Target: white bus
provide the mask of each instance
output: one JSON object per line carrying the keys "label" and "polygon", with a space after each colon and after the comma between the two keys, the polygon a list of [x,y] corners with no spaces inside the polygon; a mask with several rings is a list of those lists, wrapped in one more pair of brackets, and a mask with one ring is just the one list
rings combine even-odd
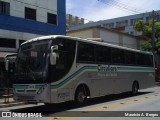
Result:
{"label": "white bus", "polygon": [[17,55],[15,75],[14,86],[13,84],[14,94],[14,100],[33,102],[40,103],[38,102],[49,103],[58,103],[73,100],[79,103],[84,103],[87,98],[91,98],[103,96],[111,94],[116,94],[124,92],[131,92],[136,95],[139,89],[143,89],[154,85],[155,79],[155,73],[154,62],[153,54],[149,52],[141,51],[100,42],[84,39],[66,36],[58,35],[49,36],[41,37],[29,40],[22,44]]}

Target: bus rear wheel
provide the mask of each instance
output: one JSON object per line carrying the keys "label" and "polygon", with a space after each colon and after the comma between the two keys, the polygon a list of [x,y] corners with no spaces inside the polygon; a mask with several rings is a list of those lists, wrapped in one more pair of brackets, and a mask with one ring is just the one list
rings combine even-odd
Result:
{"label": "bus rear wheel", "polygon": [[132,86],[132,95],[137,95],[138,93],[138,91],[139,87],[137,82],[134,82]]}
{"label": "bus rear wheel", "polygon": [[76,105],[83,105],[86,101],[86,97],[85,92],[82,88],[78,88],[76,91],[75,96],[75,101]]}

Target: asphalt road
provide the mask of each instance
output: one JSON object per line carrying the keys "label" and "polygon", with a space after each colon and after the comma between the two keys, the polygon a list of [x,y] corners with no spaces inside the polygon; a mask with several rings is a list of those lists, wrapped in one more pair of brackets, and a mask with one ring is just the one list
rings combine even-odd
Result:
{"label": "asphalt road", "polygon": [[[92,99],[89,100],[86,105],[79,107],[74,106],[72,102],[63,103],[59,104],[51,105],[47,106],[43,104],[33,105],[27,105],[4,108],[1,108],[0,111],[10,111],[15,113],[15,115],[19,113],[21,114],[26,113],[24,114],[33,113],[41,113],[38,115],[41,115],[44,117],[40,118],[23,118],[25,120],[31,119],[44,120],[68,120],[72,119],[74,120],[76,116],[76,120],[91,120],[95,119],[95,120],[99,119],[104,120],[108,119],[111,120],[144,120],[160,120],[160,87],[152,87],[154,88],[150,88],[142,90],[141,90],[137,96],[132,96],[127,94],[109,95],[104,97]],[[13,120],[21,119],[21,118],[9,118]],[[0,118],[2,120],[7,118]]]}

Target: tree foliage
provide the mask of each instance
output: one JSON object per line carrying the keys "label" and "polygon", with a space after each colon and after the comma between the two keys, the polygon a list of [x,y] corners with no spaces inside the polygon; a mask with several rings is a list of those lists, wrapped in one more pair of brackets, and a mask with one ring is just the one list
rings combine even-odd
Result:
{"label": "tree foliage", "polygon": [[[152,38],[152,26],[153,22],[151,21],[149,21],[149,24],[145,24],[143,20],[140,20],[135,24],[134,29],[140,32],[142,32],[143,35],[149,38],[149,41],[144,42],[141,46],[143,50],[151,50],[152,48],[151,42]],[[155,47],[156,50],[160,48],[160,41],[159,43],[160,35],[160,23],[159,23],[155,21],[155,30],[154,28],[155,34],[155,45],[156,49]]]}
{"label": "tree foliage", "polygon": [[152,50],[152,46],[150,41],[147,41],[143,42],[143,44],[141,46],[142,49],[147,51],[151,51]]}

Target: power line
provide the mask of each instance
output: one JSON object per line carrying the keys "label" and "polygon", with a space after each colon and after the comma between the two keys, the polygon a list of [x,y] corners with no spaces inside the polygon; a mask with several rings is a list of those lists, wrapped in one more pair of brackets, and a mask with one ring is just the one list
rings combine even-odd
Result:
{"label": "power line", "polygon": [[98,1],[103,3],[104,4],[109,5],[115,8],[117,8],[121,10],[126,11],[130,13],[136,13],[135,10],[132,10],[123,6],[120,5],[114,1],[110,2],[108,2],[104,0],[98,0]]}
{"label": "power line", "polygon": [[114,0],[113,1],[121,6],[123,6],[125,8],[135,11],[136,13],[140,11],[141,12],[143,13],[147,11],[145,10],[143,10],[129,5],[126,4],[128,3],[124,3]]}
{"label": "power line", "polygon": [[131,13],[144,13],[142,12],[136,11],[139,9],[134,8],[131,6],[129,6],[123,3],[118,2],[114,0],[110,1],[102,0],[98,0],[98,1],[108,5],[112,5],[110,6],[115,7],[124,11],[124,10]]}

